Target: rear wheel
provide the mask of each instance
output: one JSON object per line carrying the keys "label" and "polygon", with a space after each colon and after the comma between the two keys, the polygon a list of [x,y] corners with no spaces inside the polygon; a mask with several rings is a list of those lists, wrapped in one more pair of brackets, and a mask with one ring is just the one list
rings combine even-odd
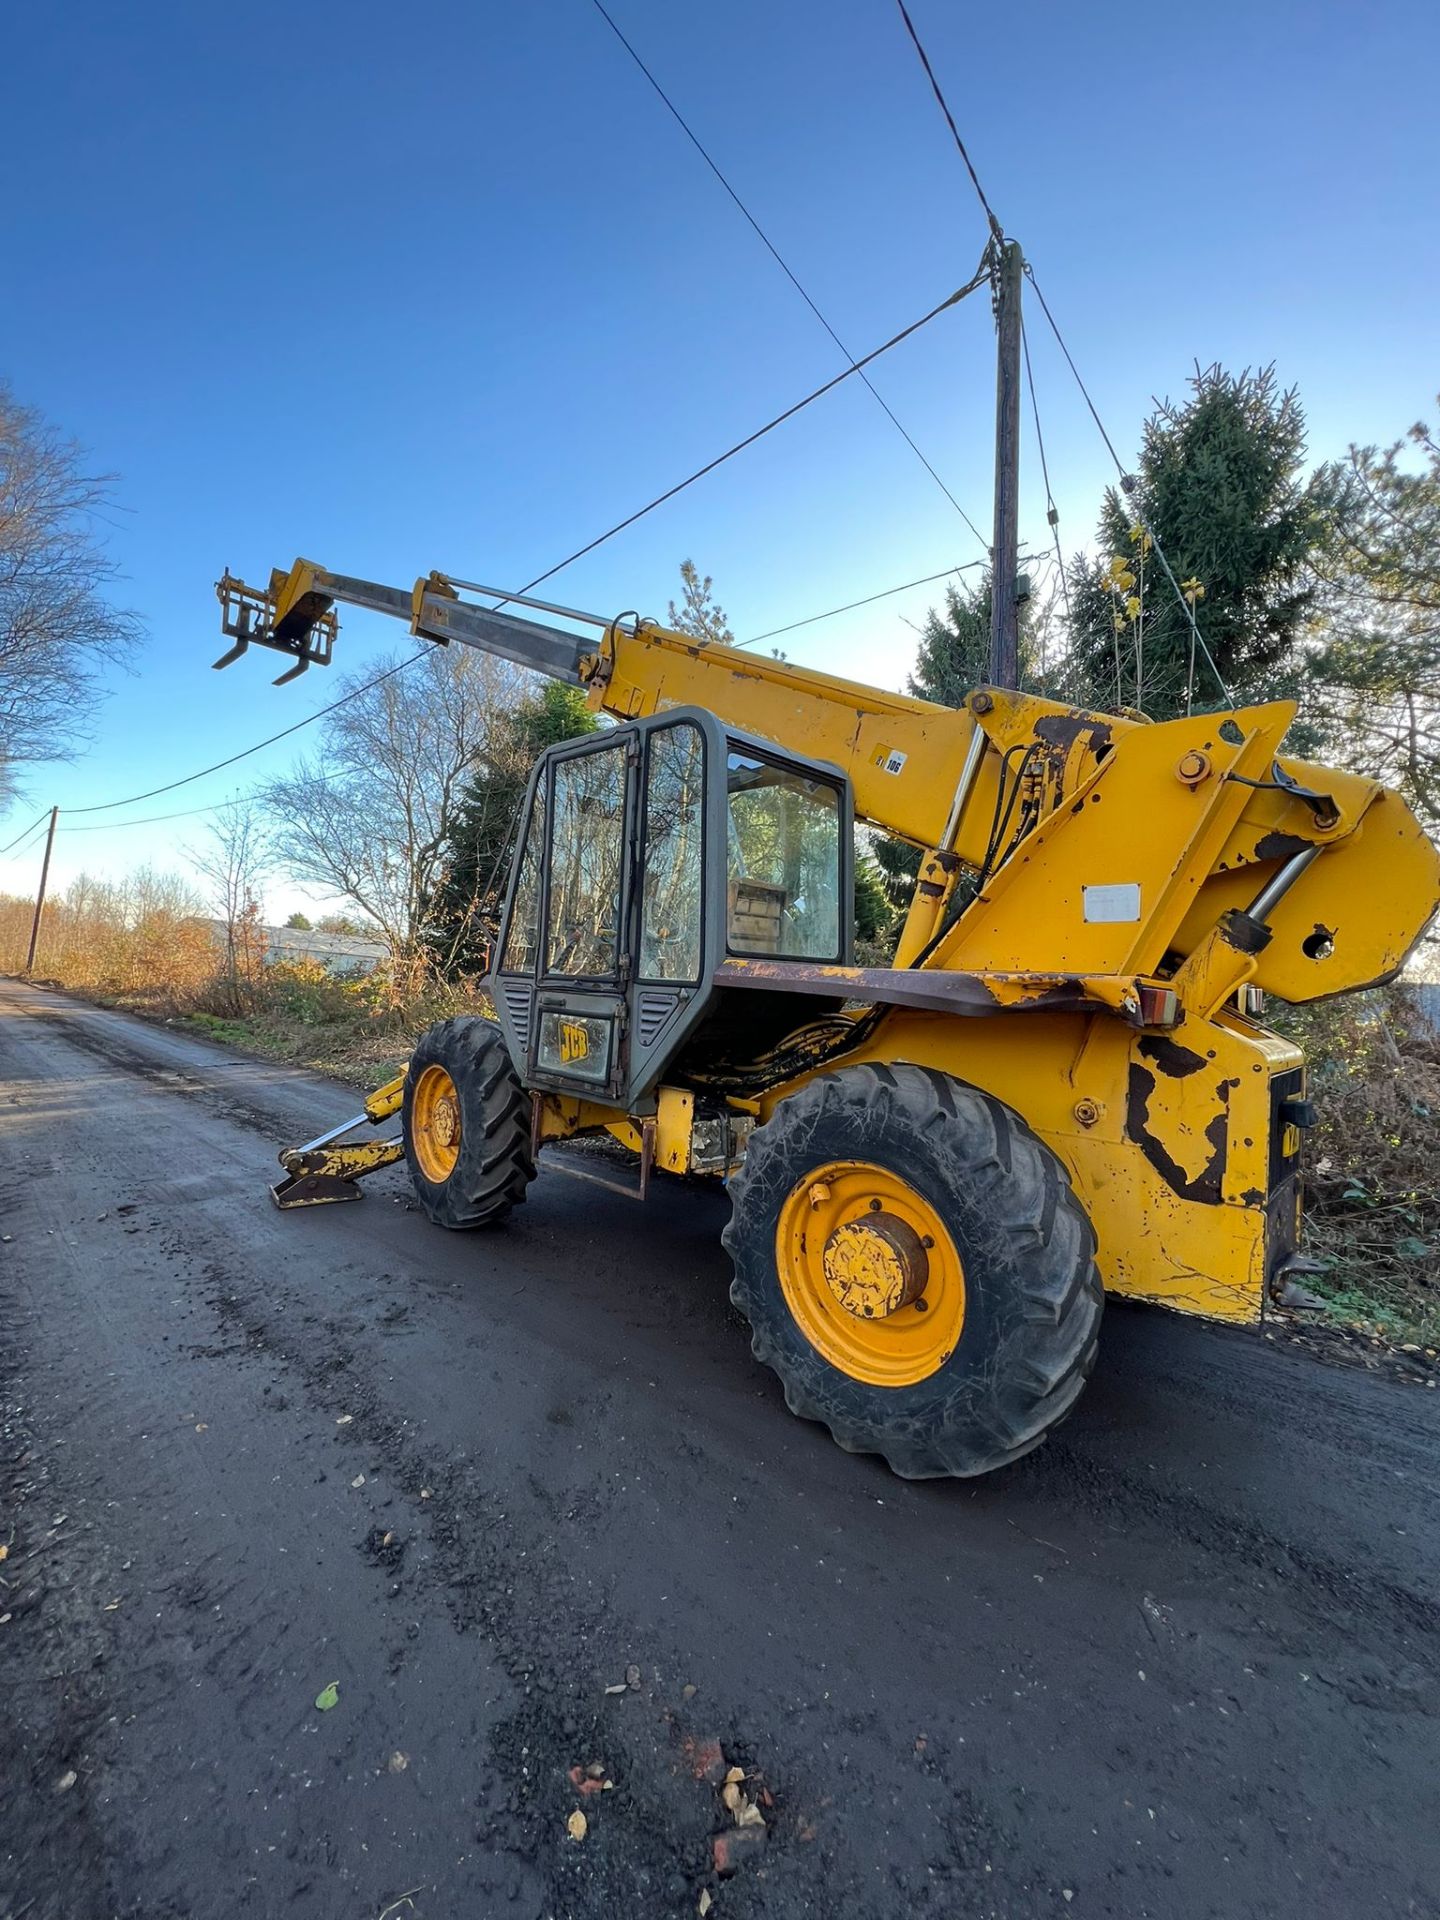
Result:
{"label": "rear wheel", "polygon": [[780,1375],[791,1411],[823,1422],[843,1448],[880,1454],[904,1478],[980,1474],[1022,1457],[1070,1411],[1093,1367],[1103,1303],[1092,1230],[1060,1162],[1018,1115],[992,1097],[936,1071],[904,1064],[857,1066],[818,1077],[785,1101],[753,1136],[733,1189],[734,1213],[724,1235],[736,1268],[730,1297],[751,1323],[754,1352]]}
{"label": "rear wheel", "polygon": [[460,1017],[433,1026],[420,1040],[407,1067],[401,1120],[407,1160],[416,1194],[430,1220],[449,1229],[462,1230],[495,1223],[522,1201],[535,1172],[530,1143],[529,1103],[513,1069],[499,1026],[479,1017]]}

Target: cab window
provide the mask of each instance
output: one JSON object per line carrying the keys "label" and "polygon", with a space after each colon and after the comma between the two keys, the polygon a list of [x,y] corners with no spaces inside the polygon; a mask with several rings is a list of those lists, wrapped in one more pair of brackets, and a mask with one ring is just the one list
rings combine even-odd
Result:
{"label": "cab window", "polygon": [[501,962],[501,972],[530,974],[534,971],[539,945],[541,901],[541,877],[544,843],[545,809],[545,780],[543,776],[537,783],[529,818],[514,899]]}
{"label": "cab window", "polygon": [[836,961],[842,957],[840,795],[832,785],[733,747],[727,757],[728,835],[727,915],[728,946],[732,953]]}
{"label": "cab window", "polygon": [[656,731],[650,736],[645,809],[645,851],[641,917],[639,978],[649,981],[693,982],[699,978],[701,953],[704,748],[700,730],[691,724],[679,724]]}
{"label": "cab window", "polygon": [[626,757],[623,743],[560,760],[554,766],[546,962],[548,975],[611,978],[618,970],[625,815]]}

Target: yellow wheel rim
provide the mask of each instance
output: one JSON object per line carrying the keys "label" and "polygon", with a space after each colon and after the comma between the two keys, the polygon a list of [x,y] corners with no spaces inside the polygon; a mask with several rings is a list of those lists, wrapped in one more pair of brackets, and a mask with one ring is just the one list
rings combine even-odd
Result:
{"label": "yellow wheel rim", "polygon": [[928,1200],[899,1175],[869,1162],[842,1162],[819,1166],[798,1182],[781,1208],[776,1235],[777,1266],[786,1303],[802,1335],[829,1363],[852,1378],[875,1386],[900,1388],[926,1380],[950,1358],[963,1332],[966,1304],[964,1268],[943,1219]]}
{"label": "yellow wheel rim", "polygon": [[460,1101],[455,1083],[443,1067],[431,1063],[422,1070],[415,1084],[411,1104],[410,1127],[412,1150],[422,1176],[434,1184],[443,1184],[453,1172],[458,1161],[462,1132]]}

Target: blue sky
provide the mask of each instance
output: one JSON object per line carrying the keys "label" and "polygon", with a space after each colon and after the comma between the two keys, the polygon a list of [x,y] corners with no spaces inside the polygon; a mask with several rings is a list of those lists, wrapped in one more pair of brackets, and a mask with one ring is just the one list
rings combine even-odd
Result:
{"label": "blue sky", "polygon": [[[334,674],[275,689],[257,656],[218,677],[214,581],[225,564],[252,579],[301,552],[337,569],[404,584],[431,567],[508,584],[526,580],[839,370],[840,357],[587,1],[106,7],[74,0],[8,21],[0,106],[7,127],[0,374],[121,477],[111,547],[150,635],[132,675],[114,674],[93,747],[77,764],[37,770],[0,831],[8,840],[43,803],[79,807],[147,788],[244,747],[335,697]],[[1274,361],[1303,392],[1316,457],[1401,433],[1435,394],[1437,148],[1416,84],[1440,51],[1434,5],[980,6],[914,0],[912,8],[997,212],[1026,249],[1113,436],[1128,457],[1153,394],[1179,391],[1195,360]],[[970,276],[984,240],[979,211],[891,0],[614,0],[610,8],[854,352],[868,350]],[[974,540],[864,390],[854,381],[551,584],[572,605],[663,613],[684,556],[709,571],[741,636],[976,557]],[[976,298],[879,363],[874,380],[979,526],[988,525],[993,421],[992,337],[986,303]],[[1033,311],[1036,378],[1064,540],[1085,540],[1108,469],[1103,449]],[[898,686],[929,594],[923,590],[786,639],[792,658]],[[61,838],[55,878],[152,861],[180,867],[205,818]],[[290,763],[290,743],[132,816],[206,804]],[[341,633],[341,662],[366,668],[406,636],[356,615]],[[1033,447],[1026,443],[1025,532],[1046,539]],[[0,864],[0,889],[32,889],[30,854]],[[299,902],[278,883],[272,913]]]}

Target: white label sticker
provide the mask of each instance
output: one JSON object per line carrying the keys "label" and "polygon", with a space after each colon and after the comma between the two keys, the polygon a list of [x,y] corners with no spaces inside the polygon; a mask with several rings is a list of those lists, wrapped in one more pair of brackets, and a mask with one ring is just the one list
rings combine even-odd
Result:
{"label": "white label sticker", "polygon": [[1141,919],[1141,892],[1139,883],[1115,883],[1111,884],[1084,886],[1083,891],[1084,920],[1088,923],[1135,923]]}
{"label": "white label sticker", "polygon": [[883,770],[889,774],[899,774],[906,763],[907,756],[904,752],[897,750],[891,750],[883,763]]}

